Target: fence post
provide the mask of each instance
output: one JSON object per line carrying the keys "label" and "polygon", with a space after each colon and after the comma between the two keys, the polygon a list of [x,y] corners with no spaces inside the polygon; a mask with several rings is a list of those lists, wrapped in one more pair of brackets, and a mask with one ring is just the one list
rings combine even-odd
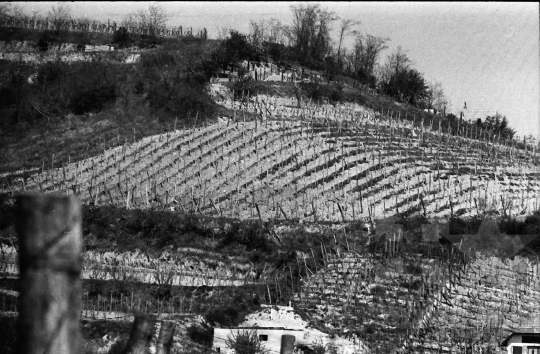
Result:
{"label": "fence post", "polygon": [[157,341],[156,348],[156,354],[168,354],[171,352],[171,348],[173,343],[173,338],[175,330],[176,323],[172,321],[162,321],[159,334]]}
{"label": "fence post", "polygon": [[32,354],[37,353],[79,353],[80,337],[79,321],[81,304],[81,285],[79,281],[82,263],[81,210],[80,201],[76,196],[27,194],[16,198],[16,229],[19,241],[20,287],[18,337],[18,353]]}
{"label": "fence post", "polygon": [[[128,354],[146,354],[150,352],[158,354],[169,354],[172,346],[174,333],[176,324],[172,321],[158,321],[153,317],[146,315],[140,315],[135,318],[128,343],[123,353]],[[155,337],[155,343],[153,340]]]}
{"label": "fence post", "polygon": [[130,337],[126,346],[124,353],[129,354],[144,354],[148,353],[151,341],[154,334],[154,328],[156,323],[156,319],[144,315],[140,315],[135,318],[131,331]]}

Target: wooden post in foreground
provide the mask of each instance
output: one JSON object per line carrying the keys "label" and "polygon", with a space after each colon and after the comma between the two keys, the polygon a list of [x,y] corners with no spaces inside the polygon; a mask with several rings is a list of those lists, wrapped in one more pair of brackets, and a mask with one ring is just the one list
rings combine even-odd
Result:
{"label": "wooden post in foreground", "polygon": [[151,341],[154,334],[154,328],[156,323],[155,319],[148,316],[141,315],[136,317],[133,324],[131,331],[130,337],[126,347],[123,353],[128,354],[144,354],[148,353]]}
{"label": "wooden post in foreground", "polygon": [[157,339],[156,348],[156,354],[168,354],[171,352],[171,348],[173,343],[173,338],[175,330],[176,323],[172,321],[161,321],[160,331]]}
{"label": "wooden post in foreground", "polygon": [[176,323],[171,321],[159,321],[152,316],[144,315],[140,315],[136,317],[132,327],[130,337],[126,346],[123,352],[125,354],[147,354],[151,352],[158,354],[169,354],[172,346]]}
{"label": "wooden post in foreground", "polygon": [[19,241],[20,288],[19,305],[18,354],[53,353],[66,354],[80,352],[80,334],[79,323],[81,304],[81,286],[79,280],[82,265],[81,208],[79,199],[75,196],[53,195],[39,195],[30,194],[19,196],[16,200],[16,229]]}

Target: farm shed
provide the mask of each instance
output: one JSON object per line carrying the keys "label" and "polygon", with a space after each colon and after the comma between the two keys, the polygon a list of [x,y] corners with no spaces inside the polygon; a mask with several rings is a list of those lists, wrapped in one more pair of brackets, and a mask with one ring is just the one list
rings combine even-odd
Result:
{"label": "farm shed", "polygon": [[228,353],[233,351],[227,347],[226,342],[227,338],[232,336],[235,333],[243,333],[241,331],[256,330],[260,341],[264,344],[265,348],[271,353],[281,352],[282,344],[284,335],[291,335],[295,337],[295,344],[299,337],[303,335],[303,329],[295,329],[275,327],[237,327],[233,328],[214,328],[214,343],[213,347],[220,353]]}
{"label": "farm shed", "polygon": [[278,306],[262,305],[262,310],[249,316],[239,327],[225,328],[214,328],[214,348],[222,353],[230,351],[226,344],[226,339],[236,333],[249,330],[256,330],[260,340],[270,352],[280,352],[281,348],[283,335],[291,335],[295,336],[295,344],[304,334],[304,326],[299,320],[299,316],[294,314],[293,308],[288,306]]}
{"label": "farm shed", "polygon": [[289,306],[283,306],[261,305],[262,309],[247,316],[245,321],[237,327],[231,328],[214,328],[214,334],[213,347],[221,353],[229,353],[231,350],[227,346],[225,342],[229,336],[240,331],[256,330],[259,337],[271,354],[281,352],[282,339],[284,335],[290,335],[294,336],[294,345],[301,347],[312,347],[318,344],[339,349],[339,352],[345,354],[362,354],[367,352],[367,348],[364,343],[355,336],[348,339],[337,336],[332,336],[313,328],[308,328],[308,323],[295,313],[293,308]]}
{"label": "farm shed", "polygon": [[533,316],[533,320],[527,323],[513,332],[501,343],[501,347],[506,347],[509,354],[540,354],[540,313]]}

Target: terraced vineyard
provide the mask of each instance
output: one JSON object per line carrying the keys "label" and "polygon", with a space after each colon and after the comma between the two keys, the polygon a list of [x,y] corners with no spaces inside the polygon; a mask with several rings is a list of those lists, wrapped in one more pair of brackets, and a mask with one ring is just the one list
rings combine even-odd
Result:
{"label": "terraced vineyard", "polygon": [[412,329],[430,303],[424,296],[430,285],[435,289],[436,283],[429,283],[422,275],[411,272],[419,263],[428,268],[434,260],[405,257],[390,259],[381,258],[377,259],[371,256],[361,255],[346,251],[343,255],[328,257],[327,266],[305,281],[297,299],[298,305],[316,319],[331,326],[340,333],[350,330],[359,333],[361,338],[370,345],[373,353],[394,353]]}
{"label": "terraced vineyard", "polygon": [[[428,129],[429,122],[414,122],[379,113],[355,104],[333,106],[273,97],[259,96],[245,105],[229,100],[220,103],[235,111],[235,119],[197,128],[177,130],[113,148],[98,156],[41,172],[24,179],[4,176],[0,193],[24,190],[78,192],[84,203],[113,204],[130,208],[155,208],[243,218],[282,219],[302,219],[308,221],[347,221],[363,217],[382,218],[397,213],[408,215],[423,214],[428,217],[477,215],[488,211],[497,214],[527,214],[539,208],[540,174],[539,154],[496,143],[472,139],[479,132],[467,131],[463,137]],[[254,111],[259,119],[245,121],[245,116]]]}
{"label": "terraced vineyard", "polygon": [[369,345],[372,353],[432,353],[497,352],[499,344],[504,338],[538,315],[540,299],[539,264],[537,259],[518,257],[512,260],[478,254],[472,259],[463,260],[461,252],[449,245],[443,246],[438,243],[423,243],[412,246],[400,242],[392,247],[378,247],[373,254],[363,248],[350,247],[342,240],[338,240],[338,252],[330,252],[325,255],[325,266],[303,279],[300,290],[295,296],[296,305],[308,313],[313,320],[339,333],[359,333],[361,338]]}
{"label": "terraced vineyard", "polygon": [[[166,251],[155,257],[139,251],[131,252],[101,252],[85,251],[81,277],[89,290],[84,295],[82,301],[83,307],[81,316],[85,318],[122,319],[130,318],[134,312],[158,313],[162,316],[189,315],[200,305],[193,293],[187,294],[176,291],[175,295],[164,293],[166,295],[150,297],[139,289],[127,290],[133,284],[145,284],[150,288],[172,289],[204,287],[217,289],[229,286],[266,283],[265,279],[255,279],[256,274],[250,263],[236,261],[233,259],[217,260],[216,255],[194,249],[186,249],[173,252]],[[0,269],[2,280],[15,279],[19,276],[19,266],[17,258],[17,250],[11,246],[0,246]],[[18,291],[0,290],[0,300],[2,312],[16,312]],[[116,291],[105,295],[102,291],[92,291],[94,283],[97,287],[108,282]]]}
{"label": "terraced vineyard", "polygon": [[[214,255],[209,252],[185,249],[179,249],[173,253],[166,251],[157,256],[151,256],[138,250],[134,252],[100,252],[88,251],[84,252],[84,266],[81,278],[86,279],[109,281],[121,279],[125,281],[153,284],[163,284],[189,286],[208,286],[213,287],[239,285],[255,283],[255,272],[249,263],[236,261],[228,259],[224,261],[217,260],[219,255]],[[0,246],[0,271],[18,276],[17,250],[12,246]],[[211,256],[217,258],[212,261]],[[204,257],[197,256],[202,253]]]}
{"label": "terraced vineyard", "polygon": [[426,313],[421,324],[405,344],[404,348],[413,352],[489,352],[487,348],[496,348],[503,339],[526,323],[536,318],[540,312],[540,300],[539,261],[518,257],[512,260],[480,255],[441,287],[442,291],[435,296],[431,312]]}

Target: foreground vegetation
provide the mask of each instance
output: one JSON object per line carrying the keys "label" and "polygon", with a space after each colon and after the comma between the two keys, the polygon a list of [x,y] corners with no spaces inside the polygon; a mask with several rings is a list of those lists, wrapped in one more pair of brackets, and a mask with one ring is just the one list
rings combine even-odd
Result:
{"label": "foreground vegetation", "polygon": [[[128,279],[103,281],[90,279],[83,280],[83,309],[90,310],[99,301],[109,304],[109,298],[119,303],[121,298],[134,297],[147,305],[146,312],[167,311],[170,307],[179,308],[181,298],[184,307],[174,311],[180,315],[203,315],[208,326],[235,326],[242,322],[247,314],[257,310],[261,303],[288,305],[291,300],[302,315],[313,326],[325,332],[341,333],[343,325],[355,320],[356,334],[371,346],[379,341],[377,334],[384,330],[388,338],[399,339],[405,332],[395,331],[389,332],[370,320],[379,314],[394,312],[390,299],[394,292],[398,299],[413,295],[417,302],[426,295],[431,302],[438,292],[426,294],[422,291],[428,284],[421,274],[426,275],[426,259],[438,259],[444,269],[459,268],[465,259],[459,257],[447,240],[433,243],[422,241],[422,225],[431,222],[422,218],[408,218],[396,219],[391,222],[403,226],[404,236],[397,254],[388,254],[385,236],[375,237],[367,246],[368,236],[361,223],[346,223],[338,229],[330,224],[266,223],[258,221],[211,218],[195,215],[164,212],[147,212],[111,207],[83,207],[84,243],[86,251],[126,253],[136,248],[149,256],[162,254],[168,250],[179,252],[187,248],[199,250],[199,262],[215,259],[227,259],[246,260],[260,276],[260,282],[234,287],[182,286],[165,283],[139,283]],[[369,307],[351,302],[349,316],[340,320],[329,313],[324,321],[307,299],[318,294],[313,288],[313,281],[320,282],[314,276],[331,270],[344,271],[340,264],[353,255],[377,264],[375,278],[365,278],[369,287],[356,295],[374,302]],[[501,232],[511,235],[536,235],[533,242],[526,245],[517,255],[534,260],[540,255],[540,212],[522,220],[502,219],[497,222]],[[8,201],[2,208],[0,233],[2,245],[15,244],[12,207]],[[457,219],[450,219],[450,235],[477,234],[481,219]],[[204,345],[210,345],[211,328],[197,325],[188,331],[190,337]],[[414,321],[422,316],[424,312],[418,308],[410,320],[403,317],[389,317],[385,325],[392,324],[413,330]],[[399,260],[403,261],[400,279],[385,280],[382,269],[390,270],[397,266]],[[2,279],[2,290],[17,290],[17,280]],[[490,235],[483,235],[489,239],[479,241],[490,243],[494,255],[504,250],[494,245]],[[356,270],[368,277],[370,268]],[[362,312],[361,318],[356,318],[358,310]],[[9,327],[9,320],[3,319],[5,325]],[[118,311],[131,311],[112,307]]]}

